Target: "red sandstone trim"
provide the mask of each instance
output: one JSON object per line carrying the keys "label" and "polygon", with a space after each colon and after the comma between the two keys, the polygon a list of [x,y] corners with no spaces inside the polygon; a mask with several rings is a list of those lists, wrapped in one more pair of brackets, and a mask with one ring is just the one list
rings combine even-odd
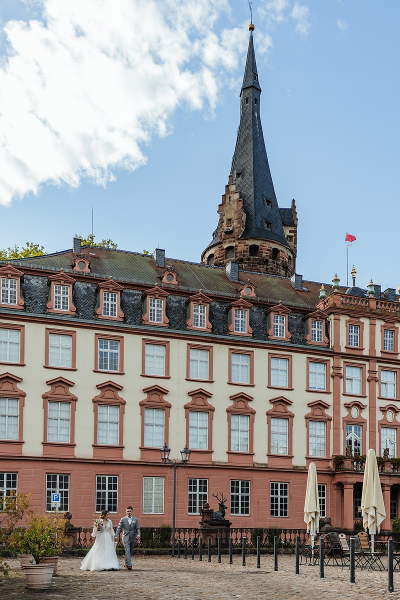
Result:
{"label": "red sandstone trim", "polygon": [[[343,361],[343,395],[345,396],[366,397],[366,363],[362,363]],[[347,392],[346,387],[346,367],[354,367],[362,369],[361,378],[361,394],[357,394],[349,392]]]}
{"label": "red sandstone trim", "polygon": [[[242,295],[240,296],[249,297],[256,297],[255,288],[256,290],[255,285],[248,281],[248,282],[242,285],[241,286],[238,291]],[[250,289],[252,291],[247,291]]]}
{"label": "red sandstone trim", "polygon": [[213,414],[215,410],[215,407],[208,403],[208,399],[212,397],[212,393],[208,392],[201,388],[187,393],[191,397],[191,401],[184,405],[186,425],[186,444],[189,449],[189,422],[190,412],[200,412],[208,414],[208,445],[207,450],[197,449],[190,449],[195,453],[191,455],[195,463],[205,463],[212,464],[212,456],[213,450],[212,446],[213,434]]}
{"label": "red sandstone trim", "polygon": [[[307,357],[306,378],[306,391],[313,393],[324,393],[329,394],[331,393],[330,386],[330,359],[321,359],[318,357]],[[318,390],[310,389],[309,382],[309,377],[310,367],[309,369],[310,362],[313,363],[325,364],[325,390]]]}
{"label": "red sandstone trim", "polygon": [[[364,350],[364,323],[361,319],[356,317],[353,317],[346,320],[346,344],[345,348],[352,353],[357,354],[363,354]],[[359,326],[359,344],[357,347],[349,345],[349,325]]]}
{"label": "red sandstone trim", "polygon": [[[268,459],[268,466],[272,459],[272,465],[274,466],[287,468],[292,466],[293,450],[293,425],[294,413],[291,412],[288,407],[292,405],[292,401],[282,396],[281,396],[268,400],[272,404],[272,408],[266,412],[267,417],[268,435],[268,449],[267,453]],[[288,419],[288,455],[278,455],[271,452],[271,418],[284,418]]]}
{"label": "red sandstone trim", "polygon": [[[362,445],[361,454],[364,455],[366,454],[366,437],[367,425],[368,421],[361,414],[363,410],[367,408],[367,406],[363,404],[358,400],[354,400],[347,403],[343,406],[348,410],[348,414],[342,418],[343,434],[343,455],[346,455],[346,424],[353,425],[360,425],[362,429]],[[358,418],[352,418],[351,411],[354,406],[358,408]]]}
{"label": "red sandstone trim", "polygon": [[[399,329],[392,321],[391,323],[388,318],[382,326],[381,324],[381,358],[393,358],[398,359],[398,347]],[[394,331],[394,351],[384,351],[384,330]]]}
{"label": "red sandstone trim", "polygon": [[[379,453],[376,455],[382,455],[381,450],[382,441],[381,436],[381,432],[382,428],[392,428],[396,429],[396,452],[395,457],[399,456],[400,452],[400,444],[399,433],[400,423],[397,419],[398,413],[400,412],[400,408],[392,404],[389,404],[383,407],[380,407],[380,411],[382,412],[382,419],[378,420],[379,444]],[[394,414],[394,418],[391,422],[387,420],[387,413],[390,409]]]}
{"label": "red sandstone trim", "polygon": [[[209,320],[209,306],[212,300],[201,292],[199,293],[195,295],[190,297],[187,301],[189,304],[188,311],[189,309],[189,318],[187,322],[187,329],[198,331],[202,331],[211,332],[212,326]],[[195,327],[193,324],[194,315],[193,314],[195,304],[204,305],[206,308],[206,327],[204,328]]]}
{"label": "red sandstone trim", "polygon": [[368,416],[369,424],[369,448],[376,450],[377,413],[376,412],[376,402],[377,394],[376,385],[378,381],[377,372],[377,365],[375,360],[371,360],[369,364],[368,376],[367,379],[368,385],[369,407],[369,412]]}
{"label": "red sandstone trim", "polygon": [[[120,335],[118,336],[105,334],[95,333],[95,342],[94,365],[94,372],[104,373],[108,373],[114,375],[124,375],[124,336]],[[119,341],[119,371],[103,370],[99,370],[99,340],[102,339],[115,341]]]}
{"label": "red sandstone trim", "polygon": [[[250,309],[253,305],[244,299],[240,299],[232,303],[228,315],[228,324],[229,322],[228,330],[229,334],[241,336],[245,337],[252,336],[253,331],[250,325]],[[247,315],[246,320],[246,332],[238,332],[234,330],[235,310],[241,310],[245,311]]]}
{"label": "red sandstone trim", "polygon": [[[76,280],[65,274],[63,270],[61,270],[60,273],[49,276],[48,278],[50,285],[50,300],[47,304],[47,313],[54,313],[66,315],[75,316],[76,308],[73,304],[72,299],[72,294],[73,286]],[[67,311],[56,309],[54,307],[54,285],[60,285],[69,287],[69,308]]]}
{"label": "red sandstone trim", "polygon": [[[23,309],[25,303],[21,296],[21,280],[24,274],[23,272],[17,269],[10,264],[0,267],[0,307],[5,308]],[[17,303],[15,304],[2,303],[1,298],[1,279],[16,279],[17,283],[16,296]]]}
{"label": "red sandstone trim", "polygon": [[[73,271],[75,271],[81,273],[89,274],[90,272],[90,262],[87,258],[83,256],[78,256],[80,257],[75,258],[73,262]],[[81,263],[85,263],[83,267],[80,266]]]}
{"label": "red sandstone trim", "polygon": [[[116,321],[123,321],[124,314],[120,307],[120,298],[123,287],[117,283],[111,277],[106,281],[98,284],[99,296],[100,307],[95,311],[98,318]],[[117,296],[117,314],[115,317],[109,316],[103,314],[104,308],[104,292],[109,293],[115,293]]]}
{"label": "red sandstone trim", "polygon": [[[213,383],[213,346],[209,346],[198,344],[192,344],[188,343],[187,346],[186,374],[186,380],[191,381],[204,381],[209,383]],[[190,377],[190,349],[199,350],[203,350],[208,351],[209,355],[209,378],[205,380],[194,378]]]}
{"label": "red sandstone trim", "polygon": [[[123,398],[119,396],[119,391],[124,388],[111,380],[97,385],[96,387],[100,390],[100,394],[96,396],[92,399],[94,416],[94,441],[93,445],[94,451],[94,456],[101,458],[109,458],[111,449],[113,458],[123,459],[123,450],[124,446],[123,441],[123,422],[126,402]],[[99,444],[97,439],[98,429],[98,405],[102,405],[119,406],[119,437],[117,445],[103,444]]]}
{"label": "red sandstone trim", "polygon": [[[78,369],[76,369],[76,331],[56,329],[45,328],[45,362],[44,367],[47,368],[61,370],[70,370],[74,371]],[[63,335],[72,337],[71,358],[71,367],[63,367],[53,366],[49,365],[49,338],[50,334]]]}
{"label": "red sandstone trim", "polygon": [[11,398],[19,401],[18,440],[0,440],[0,454],[22,455],[23,433],[24,408],[26,393],[18,387],[18,383],[22,382],[22,378],[6,372],[0,375],[0,398]]}
{"label": "red sandstone trim", "polygon": [[0,322],[0,329],[5,329],[20,330],[20,357],[19,362],[15,363],[12,362],[0,361],[0,364],[8,365],[14,367],[21,367],[25,366],[25,325],[20,325],[12,323],[6,323]]}
{"label": "red sandstone trim", "polygon": [[[268,352],[268,388],[272,389],[293,390],[292,377],[292,354],[282,354]],[[288,360],[288,386],[286,387],[272,386],[271,381],[271,358],[284,359]]]}
{"label": "red sandstone trim", "polygon": [[[291,335],[288,330],[288,316],[291,312],[291,310],[284,306],[283,306],[281,302],[279,304],[272,307],[267,311],[268,317],[269,326],[267,334],[269,339],[273,339],[280,340],[290,341]],[[278,337],[274,335],[273,324],[274,316],[279,316],[284,316],[285,326],[284,324],[285,330],[284,337]]]}
{"label": "red sandstone trim", "polygon": [[[143,324],[148,325],[152,325],[156,326],[167,327],[169,323],[169,320],[166,315],[166,299],[169,294],[164,290],[157,286],[151,289],[147,290],[142,294],[145,299],[145,312],[143,316]],[[151,298],[156,299],[162,299],[162,322],[154,322],[149,320],[150,312],[149,301]]]}
{"label": "red sandstone trim", "polygon": [[[330,459],[331,455],[330,450],[330,433],[332,417],[325,412],[331,406],[321,400],[317,400],[306,405],[310,407],[311,411],[305,415],[306,426],[307,430],[307,439],[306,458],[310,458],[310,460],[318,460],[324,458]],[[309,450],[309,421],[317,421],[325,423],[325,433],[326,437],[325,442],[325,457],[311,456]],[[329,464],[325,466],[329,467]]]}
{"label": "red sandstone trim", "polygon": [[[170,379],[170,342],[168,341],[142,338],[142,370],[141,377],[148,377],[160,379]],[[145,348],[146,344],[159,345],[164,345],[166,349],[165,352],[165,375],[154,375],[145,373]]]}
{"label": "red sandstone trim", "polygon": [[[400,400],[400,393],[399,389],[400,385],[400,368],[395,368],[379,365],[378,369],[379,373],[378,378],[379,390],[379,394],[378,399],[386,401]],[[395,390],[396,394],[394,398],[386,396],[382,396],[382,371],[387,371],[395,373]]]}
{"label": "red sandstone trim", "polygon": [[[254,351],[243,350],[232,348],[230,348],[228,352],[229,353],[228,358],[228,384],[234,385],[238,385],[244,387],[248,386],[254,387]],[[239,354],[247,355],[250,357],[249,366],[249,383],[246,384],[238,382],[232,382],[232,355]]]}
{"label": "red sandstone trim", "polygon": [[139,402],[141,418],[141,444],[140,448],[141,452],[141,460],[155,460],[160,461],[160,448],[149,448],[144,445],[144,433],[145,409],[147,408],[160,409],[165,411],[165,427],[164,431],[165,443],[169,445],[169,421],[171,404],[164,399],[164,395],[168,394],[168,390],[157,385],[153,385],[144,389],[143,392],[147,394],[146,398]]}
{"label": "red sandstone trim", "polygon": [[[171,268],[172,269],[166,269],[163,273],[161,277],[161,282],[166,284],[169,285],[178,285],[177,274],[175,270]],[[172,276],[172,280],[168,280],[168,276]]]}
{"label": "red sandstone trim", "polygon": [[[232,403],[226,410],[227,414],[228,428],[228,447],[227,451],[228,457],[228,464],[251,465],[253,464],[254,447],[254,416],[256,412],[248,403],[254,398],[243,392],[229,396]],[[239,415],[249,415],[249,448],[248,452],[237,452],[231,450],[231,418],[232,414]]]}
{"label": "red sandstone trim", "polygon": [[[78,397],[71,393],[69,388],[75,384],[63,377],[57,377],[45,383],[52,388],[42,395],[43,400],[44,418],[43,449],[43,453],[48,455],[70,457],[74,456],[75,436],[75,420],[76,404]],[[70,403],[71,407],[70,442],[51,442],[47,440],[48,403],[49,401]]]}
{"label": "red sandstone trim", "polygon": [[[307,334],[305,338],[306,343],[311,345],[320,346],[328,346],[329,340],[326,334],[326,328],[327,314],[320,310],[318,310],[309,314],[306,319]],[[322,322],[322,329],[323,341],[321,342],[312,341],[311,336],[312,338],[312,320]]]}

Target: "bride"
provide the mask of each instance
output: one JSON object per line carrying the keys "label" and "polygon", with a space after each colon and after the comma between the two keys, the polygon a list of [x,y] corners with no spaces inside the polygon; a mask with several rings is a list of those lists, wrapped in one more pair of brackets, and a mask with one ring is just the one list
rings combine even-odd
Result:
{"label": "bride", "polygon": [[114,532],[111,521],[108,517],[108,511],[103,510],[99,519],[95,521],[91,536],[96,538],[93,546],[83,560],[80,569],[92,571],[115,570],[119,570],[119,564],[114,545]]}

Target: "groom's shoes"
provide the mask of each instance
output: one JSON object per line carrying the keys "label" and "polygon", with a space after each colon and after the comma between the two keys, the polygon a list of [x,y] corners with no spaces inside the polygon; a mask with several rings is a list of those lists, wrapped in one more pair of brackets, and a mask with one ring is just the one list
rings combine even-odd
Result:
{"label": "groom's shoes", "polygon": [[124,568],[128,570],[132,570],[132,566],[127,566],[129,565],[124,564]]}

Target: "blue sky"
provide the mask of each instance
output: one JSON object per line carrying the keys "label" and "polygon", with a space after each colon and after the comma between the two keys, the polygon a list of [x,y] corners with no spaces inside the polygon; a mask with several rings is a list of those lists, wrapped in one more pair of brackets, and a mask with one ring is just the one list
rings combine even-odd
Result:
{"label": "blue sky", "polygon": [[[239,120],[239,95],[248,38],[248,6],[244,0],[213,2],[205,0],[137,0],[103,1],[99,10],[95,0],[42,0],[35,2],[4,0],[0,3],[0,132],[0,248],[31,241],[43,244],[48,252],[71,248],[73,235],[90,233],[92,204],[96,238],[110,237],[123,249],[140,252],[162,246],[169,257],[198,261],[217,224],[217,209],[229,174]],[[398,261],[400,98],[399,55],[400,3],[396,0],[253,0],[255,49],[262,92],[261,117],[275,189],[280,207],[288,206],[295,197],[299,219],[299,242],[297,270],[305,279],[330,282],[336,271],[344,284],[346,277],[346,231],[358,237],[349,251],[351,264],[356,264],[358,285],[366,286],[371,278],[383,288],[400,286]]]}

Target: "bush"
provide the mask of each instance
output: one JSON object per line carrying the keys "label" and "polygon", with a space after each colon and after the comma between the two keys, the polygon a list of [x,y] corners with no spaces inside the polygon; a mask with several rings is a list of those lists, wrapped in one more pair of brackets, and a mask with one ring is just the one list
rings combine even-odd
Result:
{"label": "bush", "polygon": [[163,548],[167,548],[171,546],[171,540],[172,530],[171,526],[167,525],[161,525],[159,531],[160,547]]}
{"label": "bush", "polygon": [[363,531],[363,524],[361,520],[358,520],[354,521],[354,531],[357,533],[361,531]]}
{"label": "bush", "polygon": [[23,519],[26,514],[31,514],[29,495],[18,493],[4,498],[4,507],[0,510],[0,573],[2,572],[5,577],[8,573],[9,565],[1,559],[4,554],[8,555],[13,552],[12,542],[16,529],[17,523]]}
{"label": "bush", "polygon": [[49,556],[57,556],[61,554],[64,547],[66,539],[65,534],[65,520],[63,515],[56,512],[52,514],[30,514],[27,520],[25,527],[14,531],[11,536],[11,546],[15,552],[23,554],[23,553],[32,554],[36,564],[39,564],[42,558]]}
{"label": "bush", "polygon": [[261,538],[261,543],[263,543],[264,539],[264,529],[262,528],[257,528],[251,531],[251,543],[253,547],[256,547],[257,545],[257,537],[260,536]]}
{"label": "bush", "polygon": [[145,548],[149,548],[153,547],[153,543],[155,535],[154,534],[154,529],[151,527],[141,527],[140,532],[141,532],[140,539],[140,543],[141,547]]}
{"label": "bush", "polygon": [[392,532],[396,533],[400,533],[400,520],[399,518],[392,520]]}
{"label": "bush", "polygon": [[273,546],[274,542],[274,537],[277,536],[278,538],[278,545],[281,545],[280,534],[281,534],[281,530],[277,528],[269,528],[267,533],[268,545],[269,545]]}

